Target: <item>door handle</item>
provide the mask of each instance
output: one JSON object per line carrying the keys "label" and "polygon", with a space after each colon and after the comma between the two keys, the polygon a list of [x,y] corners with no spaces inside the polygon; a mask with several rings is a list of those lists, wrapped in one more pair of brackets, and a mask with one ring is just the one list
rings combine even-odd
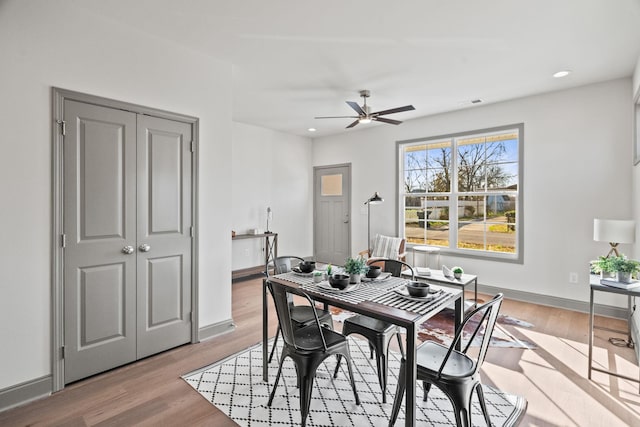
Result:
{"label": "door handle", "polygon": [[133,253],[135,250],[133,246],[129,245],[126,246],[122,248],[122,250],[123,253],[128,255]]}
{"label": "door handle", "polygon": [[349,220],[347,219],[348,220],[345,220],[342,222],[346,224],[349,223]]}
{"label": "door handle", "polygon": [[142,252],[149,252],[151,250],[151,246],[147,244],[142,244],[139,246],[139,250]]}

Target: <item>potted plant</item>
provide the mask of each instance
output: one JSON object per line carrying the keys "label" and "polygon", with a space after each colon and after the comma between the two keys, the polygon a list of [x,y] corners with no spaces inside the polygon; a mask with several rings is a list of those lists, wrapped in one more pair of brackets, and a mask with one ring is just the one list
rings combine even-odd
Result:
{"label": "potted plant", "polygon": [[456,266],[454,267],[453,267],[451,271],[452,271],[454,276],[456,279],[460,279],[461,278],[464,271],[461,267],[457,266]]}
{"label": "potted plant", "polygon": [[629,259],[623,256],[619,256],[615,257],[612,257],[612,262],[611,260],[612,267],[616,273],[616,281],[626,283],[631,283],[632,279],[632,275],[636,274],[640,269],[640,264],[638,261]]}
{"label": "potted plant", "polygon": [[368,271],[368,267],[366,264],[366,260],[360,256],[356,258],[349,257],[345,262],[344,269],[345,273],[350,274],[350,283],[360,283],[361,277],[364,274]]}
{"label": "potted plant", "polygon": [[593,262],[593,269],[595,273],[600,273],[603,278],[609,277],[615,274],[615,281],[626,283],[631,283],[631,276],[638,273],[640,270],[640,262],[626,258],[625,256],[615,256],[607,257],[601,256],[599,259]]}

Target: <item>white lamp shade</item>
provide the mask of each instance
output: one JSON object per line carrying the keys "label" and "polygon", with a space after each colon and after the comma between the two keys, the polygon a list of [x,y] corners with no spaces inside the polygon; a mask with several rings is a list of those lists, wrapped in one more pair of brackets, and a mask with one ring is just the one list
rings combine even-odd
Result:
{"label": "white lamp shade", "polygon": [[620,220],[598,219],[594,219],[594,240],[597,241],[615,243],[634,243],[635,239],[635,221],[631,220]]}

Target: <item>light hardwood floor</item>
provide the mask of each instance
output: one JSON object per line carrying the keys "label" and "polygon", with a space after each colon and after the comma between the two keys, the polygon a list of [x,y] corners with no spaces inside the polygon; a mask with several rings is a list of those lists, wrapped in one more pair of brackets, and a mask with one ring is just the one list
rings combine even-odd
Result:
{"label": "light hardwood floor", "polygon": [[[221,359],[260,341],[261,337],[261,278],[234,283],[233,288],[233,318],[237,327],[234,332],[194,345],[187,345],[76,383],[45,399],[0,413],[0,426],[37,426],[41,425],[72,426],[98,425],[103,426],[231,426],[236,425],[183,381],[179,376]],[[516,336],[536,343],[538,349],[490,348],[483,370],[483,381],[511,393],[523,395],[528,399],[528,409],[521,426],[640,426],[640,397],[637,383],[594,372],[593,381],[587,380],[588,320],[587,314],[505,299],[501,311],[533,324],[533,328],[505,327]],[[609,332],[597,331],[596,350],[597,363],[634,377],[639,376],[633,350],[608,345]],[[622,330],[627,325],[621,320],[598,317],[596,323]]]}

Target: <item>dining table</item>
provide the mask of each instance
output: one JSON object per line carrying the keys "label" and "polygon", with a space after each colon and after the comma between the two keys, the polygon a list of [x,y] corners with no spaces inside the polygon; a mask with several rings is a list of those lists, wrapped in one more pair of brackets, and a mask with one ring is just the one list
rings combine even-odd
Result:
{"label": "dining table", "polygon": [[382,274],[379,279],[364,280],[357,286],[352,287],[350,291],[342,292],[329,288],[327,280],[316,283],[312,273],[306,274],[291,271],[286,273],[271,276],[263,279],[263,380],[268,383],[268,322],[269,318],[268,301],[268,282],[271,281],[287,287],[300,288],[309,295],[311,299],[326,306],[332,306],[394,324],[406,330],[406,364],[407,368],[405,373],[406,391],[405,426],[412,426],[416,425],[416,395],[417,369],[416,364],[417,332],[421,323],[452,304],[455,309],[455,331],[459,330],[463,313],[463,290],[430,284],[433,292],[430,298],[409,298],[402,292],[408,280],[402,277],[395,277]]}

